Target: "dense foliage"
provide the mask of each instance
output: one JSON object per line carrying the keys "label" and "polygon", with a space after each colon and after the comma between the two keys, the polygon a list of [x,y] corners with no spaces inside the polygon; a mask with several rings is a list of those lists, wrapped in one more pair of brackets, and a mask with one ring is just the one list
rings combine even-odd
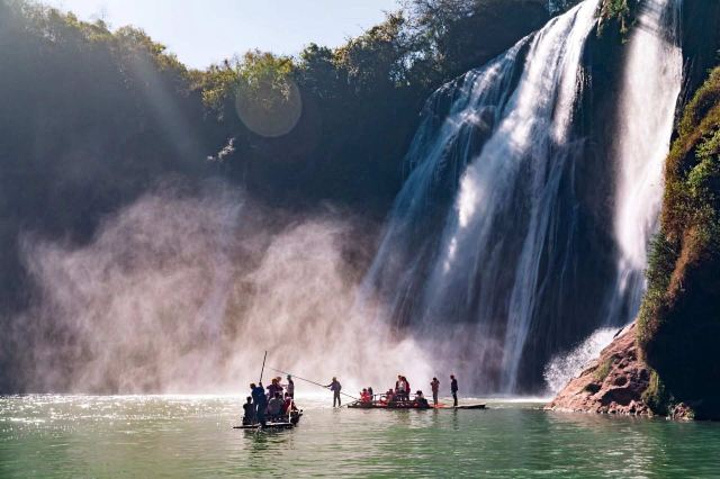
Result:
{"label": "dense foliage", "polygon": [[[386,21],[335,50],[311,44],[296,58],[280,57],[261,52],[250,52],[243,57],[211,67],[200,82],[207,104],[222,123],[233,150],[226,156],[228,173],[243,180],[252,192],[268,201],[297,202],[329,199],[354,205],[369,213],[383,215],[402,183],[402,159],[417,125],[419,112],[430,93],[442,83],[474,67],[481,65],[508,48],[522,36],[541,26],[547,19],[546,3],[536,0],[415,0],[408,3],[405,11],[388,15]],[[249,114],[248,102],[262,98],[266,104],[276,104],[272,123],[283,123],[283,115],[293,117],[296,87],[303,108],[296,127],[286,135],[263,134],[257,115]],[[249,79],[257,83],[250,89]]]}
{"label": "dense foliage", "polygon": [[679,135],[672,148],[666,167],[666,186],[661,231],[654,241],[648,274],[649,286],[638,321],[638,339],[647,361],[657,372],[649,400],[662,413],[676,402],[686,402],[695,408],[700,416],[718,416],[720,404],[720,363],[715,342],[720,335],[720,284],[717,273],[720,269],[720,68],[716,68],[688,105],[679,124]]}

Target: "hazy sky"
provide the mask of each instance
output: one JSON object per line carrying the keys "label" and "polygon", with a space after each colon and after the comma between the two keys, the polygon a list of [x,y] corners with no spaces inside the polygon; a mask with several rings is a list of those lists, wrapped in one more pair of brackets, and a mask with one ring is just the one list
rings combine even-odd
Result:
{"label": "hazy sky", "polygon": [[384,12],[397,9],[397,0],[47,0],[42,3],[72,11],[84,20],[104,19],[113,29],[130,24],[142,28],[157,41],[167,45],[186,65],[201,68],[237,53],[241,53],[253,48],[288,54],[298,53],[309,42],[338,47],[347,38],[361,33],[384,18]]}

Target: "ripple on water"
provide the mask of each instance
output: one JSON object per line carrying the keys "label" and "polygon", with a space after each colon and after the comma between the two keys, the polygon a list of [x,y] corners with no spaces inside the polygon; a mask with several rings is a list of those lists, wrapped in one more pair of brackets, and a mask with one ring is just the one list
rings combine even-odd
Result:
{"label": "ripple on water", "polygon": [[299,429],[282,433],[250,433],[230,428],[239,420],[241,398],[176,396],[87,397],[77,396],[31,396],[0,398],[0,477],[25,477],[30,470],[40,477],[233,476],[266,473],[291,477],[343,475],[350,476],[436,476],[474,477],[485,474],[495,477],[541,476],[562,477],[615,477],[720,476],[720,424],[679,424],[666,421],[552,413],[538,410],[538,401],[490,401],[491,410],[483,411],[461,411],[445,410],[419,411],[332,410],[323,402],[303,402],[306,414]]}

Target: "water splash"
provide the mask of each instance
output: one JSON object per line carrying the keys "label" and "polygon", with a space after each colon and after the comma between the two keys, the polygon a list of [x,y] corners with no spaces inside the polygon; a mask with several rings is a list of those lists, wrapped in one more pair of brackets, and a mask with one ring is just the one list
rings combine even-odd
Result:
{"label": "water splash", "polygon": [[552,395],[557,394],[572,379],[582,372],[589,362],[597,358],[602,350],[609,345],[617,332],[617,328],[601,328],[596,331],[589,337],[579,345],[566,354],[561,354],[554,357],[548,364],[543,375],[547,385],[547,391]]}

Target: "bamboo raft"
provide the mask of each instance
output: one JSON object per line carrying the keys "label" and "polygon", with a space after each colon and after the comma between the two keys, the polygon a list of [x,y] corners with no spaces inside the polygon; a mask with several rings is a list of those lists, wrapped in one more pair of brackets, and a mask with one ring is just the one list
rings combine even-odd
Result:
{"label": "bamboo raft", "polygon": [[294,429],[297,425],[290,422],[267,422],[265,426],[258,424],[235,426],[233,426],[233,429],[248,430],[281,430]]}
{"label": "bamboo raft", "polygon": [[402,402],[394,404],[386,404],[375,401],[371,403],[364,403],[356,400],[355,402],[348,404],[347,407],[353,409],[373,409],[396,410],[422,410],[441,409],[464,410],[482,410],[487,409],[486,404],[482,403],[456,406],[452,406],[439,404],[438,406],[429,405],[425,407],[412,404],[412,402]]}

